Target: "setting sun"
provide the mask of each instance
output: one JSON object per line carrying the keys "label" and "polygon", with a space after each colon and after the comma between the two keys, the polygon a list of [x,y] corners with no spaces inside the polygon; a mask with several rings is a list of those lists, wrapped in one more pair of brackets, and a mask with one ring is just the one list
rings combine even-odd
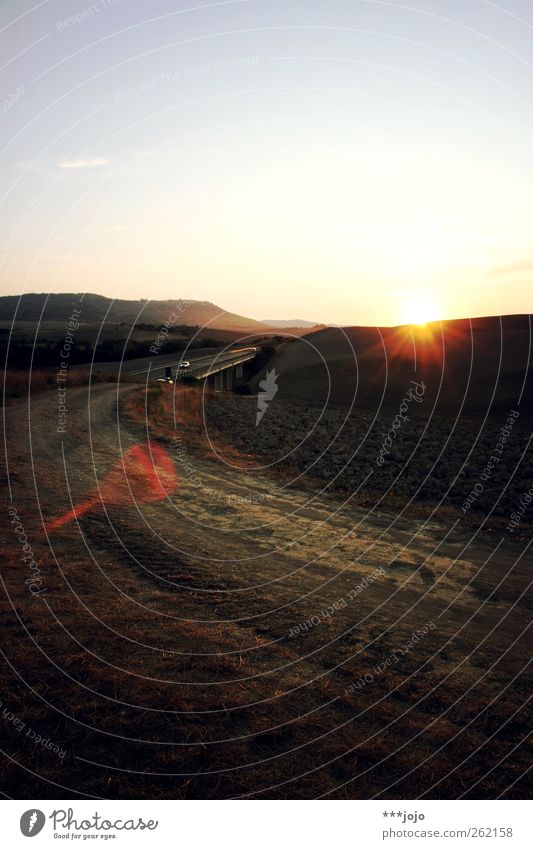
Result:
{"label": "setting sun", "polygon": [[429,322],[438,320],[440,316],[440,310],[436,299],[429,297],[421,292],[405,303],[403,310],[402,321],[409,324],[424,325]]}

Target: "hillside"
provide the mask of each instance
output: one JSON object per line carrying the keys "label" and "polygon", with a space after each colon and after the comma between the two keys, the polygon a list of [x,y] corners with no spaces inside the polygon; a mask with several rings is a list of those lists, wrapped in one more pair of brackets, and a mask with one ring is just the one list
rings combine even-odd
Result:
{"label": "hillside", "polygon": [[[401,511],[412,508],[427,516],[442,507],[449,516],[484,523],[491,532],[514,533],[512,524],[533,480],[533,452],[531,444],[531,416],[533,412],[533,369],[530,362],[530,316],[513,316],[438,323],[424,328],[330,328],[281,345],[266,366],[275,380],[265,381],[265,368],[254,378],[250,399],[225,396],[209,407],[205,419],[215,445],[230,433],[233,449],[252,456],[258,468],[272,469],[283,482],[293,479],[315,492],[340,492],[365,508]],[[531,514],[524,509],[516,535],[532,535]],[[262,392],[265,411],[258,426],[256,418]],[[275,385],[276,393],[264,389]]]}
{"label": "hillside", "polygon": [[381,404],[398,404],[413,380],[423,381],[426,387],[423,407],[448,414],[485,414],[489,409],[505,411],[520,401],[522,410],[533,410],[533,367],[530,360],[531,334],[531,317],[527,315],[507,316],[438,322],[419,328],[409,326],[392,328],[363,327],[329,328],[310,333],[303,338],[283,345],[271,365],[279,375],[279,397],[299,401],[314,407],[325,405],[348,408],[352,403],[376,410]]}
{"label": "hillside", "polygon": [[16,315],[16,321],[53,321],[66,322],[71,313],[73,304],[81,308],[80,323],[124,323],[130,325],[141,322],[160,325],[170,320],[179,325],[208,325],[214,328],[232,330],[236,329],[253,332],[264,329],[260,322],[238,315],[230,313],[209,302],[179,299],[165,300],[131,300],[111,299],[100,295],[73,293],[50,294],[42,293],[31,293],[20,296],[16,295],[0,297],[0,321],[11,321]]}
{"label": "hillside", "polygon": [[263,320],[260,322],[264,325],[275,328],[287,329],[292,328],[314,328],[323,327],[324,325],[317,322],[313,322],[300,319],[281,320],[271,319]]}

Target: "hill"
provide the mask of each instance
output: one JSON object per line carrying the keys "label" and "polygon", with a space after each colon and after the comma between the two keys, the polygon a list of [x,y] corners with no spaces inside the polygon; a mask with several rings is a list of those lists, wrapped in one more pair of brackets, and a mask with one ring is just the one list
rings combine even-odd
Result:
{"label": "hill", "polygon": [[[339,491],[353,503],[372,510],[386,507],[399,515],[411,508],[428,517],[435,512],[479,524],[485,522],[487,529],[523,538],[533,532],[526,499],[533,479],[533,451],[531,445],[531,416],[533,412],[533,371],[530,358],[530,315],[519,315],[437,323],[423,327],[377,328],[373,327],[329,328],[277,346],[275,354],[250,383],[251,399],[224,396],[210,406],[204,421],[216,444],[230,433],[233,448],[254,458],[258,468],[270,469],[285,485],[292,480],[316,493]],[[259,422],[256,413],[265,410]]]}
{"label": "hill", "polygon": [[352,404],[376,409],[383,404],[398,404],[413,380],[423,381],[425,386],[424,407],[448,414],[483,414],[488,411],[505,410],[521,402],[521,409],[533,409],[533,367],[530,359],[531,337],[531,315],[512,315],[508,316],[436,322],[420,328],[409,326],[388,328],[371,327],[325,328],[283,345],[269,366],[278,372],[279,397],[299,401],[314,407],[326,405],[347,408]]}
{"label": "hill", "polygon": [[285,329],[292,328],[312,328],[323,327],[324,325],[318,322],[314,322],[298,319],[294,319],[290,320],[262,320],[261,323],[269,327]]}
{"label": "hill", "polygon": [[16,295],[0,297],[0,321],[12,321],[15,316],[17,321],[53,321],[66,322],[72,311],[73,304],[81,308],[80,323],[136,324],[140,322],[161,325],[170,320],[179,325],[204,326],[227,330],[239,330],[253,332],[265,329],[258,321],[228,312],[209,302],[180,299],[158,300],[131,300],[113,299],[94,294],[66,293],[56,294],[31,293],[20,296]]}

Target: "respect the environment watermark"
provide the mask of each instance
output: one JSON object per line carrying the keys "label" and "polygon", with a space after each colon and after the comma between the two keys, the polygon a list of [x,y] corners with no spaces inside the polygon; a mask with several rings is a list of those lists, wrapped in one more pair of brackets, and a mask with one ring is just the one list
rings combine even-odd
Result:
{"label": "respect the environment watermark", "polygon": [[[7,254],[13,250],[28,225],[47,200],[72,173],[72,169],[64,166],[47,180],[44,187],[29,200],[15,220],[13,228],[8,238],[2,245],[2,251]],[[104,146],[106,141],[101,137],[77,154],[78,159],[82,160],[100,151]]]}
{"label": "respect the environment watermark", "polygon": [[120,6],[125,0],[98,0],[98,2],[84,8],[70,16],[56,21],[55,24],[57,30],[61,32],[83,23],[93,18],[101,12]]}
{"label": "respect the environment watermark", "polygon": [[143,95],[170,84],[178,82],[195,80],[211,74],[217,74],[229,71],[233,71],[259,64],[259,56],[242,56],[222,59],[194,65],[186,65],[180,68],[166,71],[143,81],[139,84],[115,93],[113,99],[115,103],[121,103]]}
{"label": "respect the environment watermark", "polygon": [[24,95],[25,91],[25,88],[22,84],[17,86],[16,90],[14,92],[10,92],[4,100],[0,102],[0,116],[5,116],[13,107]]}
{"label": "respect the environment watermark", "polygon": [[205,484],[202,479],[200,474],[193,464],[193,462],[181,437],[175,436],[173,440],[172,445],[176,453],[176,462],[181,468],[182,472],[191,485],[195,487],[212,500],[220,504],[224,503],[228,506],[236,507],[240,505],[249,504],[259,504],[273,499],[272,494],[254,493],[248,492],[246,496],[235,493],[230,493],[219,491],[212,487]]}

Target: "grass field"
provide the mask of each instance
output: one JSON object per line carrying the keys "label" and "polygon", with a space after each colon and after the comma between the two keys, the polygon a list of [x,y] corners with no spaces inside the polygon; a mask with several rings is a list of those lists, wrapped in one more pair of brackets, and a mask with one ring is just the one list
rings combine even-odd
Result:
{"label": "grass field", "polygon": [[[526,793],[529,676],[530,579],[526,543],[493,540],[442,515],[417,516],[384,509],[367,509],[333,491],[314,498],[308,489],[255,469],[257,457],[218,434],[224,461],[217,460],[204,436],[202,394],[184,387],[120,388],[104,385],[72,388],[68,432],[59,440],[50,430],[49,396],[37,395],[29,422],[24,403],[7,410],[10,481],[14,506],[42,575],[43,594],[29,593],[20,543],[7,516],[3,535],[4,565],[2,692],[3,785],[15,797],[62,798],[66,795],[120,798],[315,798],[519,797]],[[45,539],[39,512],[52,519],[86,496],[127,447],[151,437],[173,457],[180,483],[175,495],[166,502],[148,503],[142,497],[116,504],[111,492],[98,508]],[[223,399],[211,395],[208,407],[226,407]]]}

